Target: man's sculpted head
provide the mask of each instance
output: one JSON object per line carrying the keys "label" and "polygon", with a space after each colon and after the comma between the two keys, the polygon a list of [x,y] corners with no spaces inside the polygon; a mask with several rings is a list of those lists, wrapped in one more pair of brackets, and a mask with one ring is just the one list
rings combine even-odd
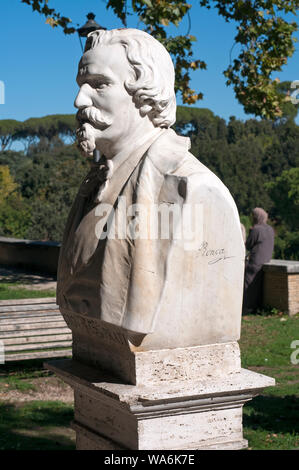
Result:
{"label": "man's sculpted head", "polygon": [[80,149],[90,155],[96,147],[106,154],[109,153],[112,144],[121,143],[125,146],[127,139],[131,136],[134,140],[138,133],[145,134],[156,127],[168,128],[175,122],[176,108],[176,101],[174,89],[174,81],[175,77],[173,64],[169,54],[163,46],[149,34],[136,29],[121,29],[108,31],[99,30],[89,34],[86,45],[84,54],[79,64],[77,80],[80,89],[74,105],[79,109],[77,116],[80,126],[77,132]]}

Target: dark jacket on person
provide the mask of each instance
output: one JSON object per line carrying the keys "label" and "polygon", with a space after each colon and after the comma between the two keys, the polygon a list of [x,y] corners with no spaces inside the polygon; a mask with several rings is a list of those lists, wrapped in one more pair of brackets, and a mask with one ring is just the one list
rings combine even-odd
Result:
{"label": "dark jacket on person", "polygon": [[251,228],[245,244],[246,248],[249,252],[249,258],[246,264],[245,272],[244,285],[243,312],[247,310],[254,310],[262,306],[263,269],[262,271],[263,264],[268,262],[271,260],[274,247],[274,232],[271,226],[265,223],[257,223]]}
{"label": "dark jacket on person", "polygon": [[249,263],[258,266],[260,266],[270,261],[271,260],[274,247],[274,232],[271,226],[267,224],[263,223],[264,224],[257,224],[252,227],[249,233],[248,237],[246,241],[246,249],[250,252],[249,259]]}

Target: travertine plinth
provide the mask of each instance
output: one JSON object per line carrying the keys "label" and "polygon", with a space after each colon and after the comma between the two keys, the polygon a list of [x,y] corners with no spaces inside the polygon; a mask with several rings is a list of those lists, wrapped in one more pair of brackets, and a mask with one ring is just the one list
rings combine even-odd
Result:
{"label": "travertine plinth", "polygon": [[71,360],[60,360],[45,365],[73,387],[75,398],[75,420],[73,426],[77,434],[77,449],[111,450],[118,449],[174,450],[179,449],[191,450],[202,449],[240,449],[247,446],[247,441],[243,439],[242,424],[242,408],[245,403],[259,393],[264,388],[275,384],[274,379],[243,369],[215,377],[207,376],[191,380],[171,380],[144,386],[127,385],[109,374]]}
{"label": "travertine plinth", "polygon": [[223,375],[240,370],[241,366],[239,344],[235,341],[231,341],[213,344],[167,349],[143,350],[142,347],[134,346],[133,341],[136,345],[143,340],[123,329],[98,320],[78,315],[72,315],[63,310],[64,317],[72,331],[73,341],[73,358],[78,361],[97,368],[107,370],[127,383],[137,385],[159,383],[171,380],[195,380],[199,377]]}

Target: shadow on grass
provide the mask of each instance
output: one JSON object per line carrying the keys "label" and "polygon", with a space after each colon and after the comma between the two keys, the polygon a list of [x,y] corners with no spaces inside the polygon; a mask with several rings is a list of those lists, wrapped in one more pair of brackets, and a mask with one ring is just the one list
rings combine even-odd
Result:
{"label": "shadow on grass", "polygon": [[[9,361],[4,364],[0,364],[0,378],[10,376],[17,376],[21,378],[41,376],[49,376],[54,374],[45,367],[45,362],[49,362],[56,359],[54,358],[47,358],[27,360]],[[65,357],[61,357],[58,359],[67,359],[70,357],[67,355]]]}
{"label": "shadow on grass", "polygon": [[7,383],[15,382],[21,383],[25,382],[21,379],[32,379],[40,377],[48,377],[54,374],[44,368],[43,365],[44,360],[31,360],[29,361],[8,362],[0,366],[0,384]]}
{"label": "shadow on grass", "polygon": [[45,361],[45,359],[33,359],[31,360],[22,360],[6,362],[5,364],[0,365],[0,372],[7,374],[12,372],[15,373],[20,372],[25,373],[26,371],[29,372],[37,370],[42,370],[44,369],[43,365]]}
{"label": "shadow on grass", "polygon": [[75,450],[74,432],[70,430],[70,423],[73,419],[73,408],[69,405],[58,402],[31,402],[27,403],[11,404],[0,403],[0,450]]}
{"label": "shadow on grass", "polygon": [[41,284],[50,282],[54,282],[58,279],[55,275],[48,273],[39,271],[22,269],[23,268],[18,268],[6,267],[2,266],[0,269],[0,283],[9,283],[13,284],[18,283],[23,283],[35,285],[36,284]]}
{"label": "shadow on grass", "polygon": [[243,422],[244,426],[252,430],[257,430],[266,431],[272,433],[280,433],[299,434],[299,422],[298,418],[299,414],[299,400],[298,396],[292,395],[287,395],[283,397],[265,396],[259,396],[255,398],[244,407],[244,411]]}

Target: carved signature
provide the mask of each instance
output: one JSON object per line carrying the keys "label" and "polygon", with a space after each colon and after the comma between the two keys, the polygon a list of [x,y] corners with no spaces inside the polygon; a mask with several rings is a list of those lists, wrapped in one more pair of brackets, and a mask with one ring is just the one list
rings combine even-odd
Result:
{"label": "carved signature", "polygon": [[208,247],[208,242],[204,241],[201,246],[198,250],[201,254],[202,256],[211,257],[216,257],[214,258],[209,260],[208,264],[211,265],[216,263],[222,260],[231,259],[229,258],[233,258],[236,256],[226,256],[224,248],[210,249]]}

